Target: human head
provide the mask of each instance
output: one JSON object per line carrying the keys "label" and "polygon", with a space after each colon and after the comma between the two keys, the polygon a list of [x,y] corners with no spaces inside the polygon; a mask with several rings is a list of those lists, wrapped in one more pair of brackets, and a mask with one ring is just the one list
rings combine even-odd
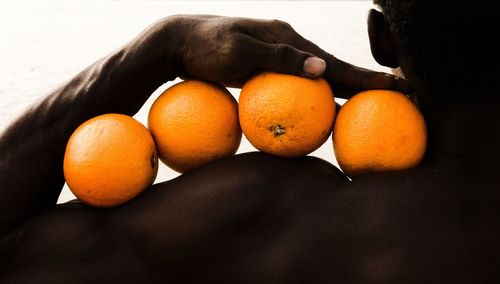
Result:
{"label": "human head", "polygon": [[380,64],[394,68],[400,66],[406,78],[415,84],[419,84],[420,89],[446,89],[452,91],[462,88],[475,88],[491,90],[496,79],[492,69],[491,63],[497,56],[498,51],[495,36],[495,29],[493,1],[473,2],[446,0],[373,0],[380,8],[382,13],[375,10],[371,10],[368,21],[370,40],[373,56]]}

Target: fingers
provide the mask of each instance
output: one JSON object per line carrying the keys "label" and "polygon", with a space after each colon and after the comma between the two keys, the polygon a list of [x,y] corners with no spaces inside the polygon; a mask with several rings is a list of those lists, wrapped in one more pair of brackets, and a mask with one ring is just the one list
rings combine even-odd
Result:
{"label": "fingers", "polygon": [[399,77],[387,73],[374,71],[356,66],[343,61],[328,53],[313,43],[304,38],[294,31],[287,35],[287,40],[294,46],[304,51],[318,56],[326,61],[326,69],[323,76],[331,85],[333,89],[337,91],[336,96],[343,98],[349,98],[356,93],[363,90],[376,89],[389,89],[399,91],[406,94],[410,94],[413,90],[409,82]]}
{"label": "fingers", "polygon": [[293,74],[305,77],[314,78],[322,75],[326,68],[326,63],[323,59],[316,57],[309,53],[300,50],[288,44],[273,44],[268,47],[267,60],[267,67],[275,71],[283,73]]}
{"label": "fingers", "polygon": [[315,56],[310,53],[297,49],[291,45],[282,43],[272,44],[268,43],[252,38],[247,38],[251,53],[247,60],[252,60],[257,68],[283,73],[296,75],[304,77],[313,78],[321,76],[326,69],[326,62],[322,59]]}
{"label": "fingers", "polygon": [[348,98],[357,93],[364,90],[375,89],[389,89],[398,91],[407,94],[413,93],[413,89],[409,82],[396,76],[382,72],[379,72],[355,66],[338,59],[332,56],[327,59],[327,67],[324,76],[329,82],[334,90],[337,89],[336,97]]}
{"label": "fingers", "polygon": [[245,21],[240,25],[241,31],[258,40],[272,44],[287,44],[297,49],[315,56],[324,60],[329,54],[310,41],[306,39],[296,32],[288,23],[278,20],[253,20],[253,22]]}
{"label": "fingers", "polygon": [[[260,47],[266,50],[267,55],[260,58],[267,58],[262,64],[266,68],[276,71],[307,77],[315,77],[322,74],[331,85],[337,97],[345,98],[349,98],[356,93],[363,90],[374,89],[390,89],[402,92],[408,94],[412,92],[412,87],[406,80],[386,73],[373,71],[355,66],[338,59],[325,51],[296,32],[293,29],[289,24],[278,20],[266,21],[259,21],[245,22],[240,26],[241,30],[250,36],[267,44],[267,46],[261,45]],[[326,61],[326,66],[322,63]]]}
{"label": "fingers", "polygon": [[[305,77],[313,78],[321,76],[324,72],[326,68],[326,63],[322,58],[315,56],[316,54],[303,49],[297,44],[295,44],[298,35],[288,23],[277,20],[265,20],[241,19],[237,26],[239,30],[248,36],[248,38],[253,40],[254,51],[263,50],[253,58],[263,67],[278,72],[298,75]],[[301,43],[307,41],[302,38]]]}

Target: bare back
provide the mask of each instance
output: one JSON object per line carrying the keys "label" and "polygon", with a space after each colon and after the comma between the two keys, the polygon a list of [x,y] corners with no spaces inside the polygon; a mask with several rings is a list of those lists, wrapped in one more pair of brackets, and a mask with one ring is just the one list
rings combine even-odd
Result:
{"label": "bare back", "polygon": [[286,283],[315,282],[335,279],[344,283],[431,283],[452,280],[492,280],[498,268],[494,252],[498,252],[498,191],[481,182],[493,177],[487,173],[468,175],[459,167],[444,168],[424,164],[410,171],[375,175],[350,182],[332,165],[316,158],[282,159],[259,153],[249,153],[222,160],[171,181],[157,185],[126,206],[109,210],[93,209],[79,203],[63,204],[29,222],[2,240],[2,255],[10,261],[2,265],[10,282],[73,282],[130,282],[149,281],[266,283],[271,282]]}

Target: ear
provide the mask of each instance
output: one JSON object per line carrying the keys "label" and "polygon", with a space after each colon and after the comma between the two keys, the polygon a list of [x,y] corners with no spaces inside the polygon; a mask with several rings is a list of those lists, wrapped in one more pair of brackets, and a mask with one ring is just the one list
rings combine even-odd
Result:
{"label": "ear", "polygon": [[389,26],[385,20],[383,14],[375,9],[371,9],[368,16],[368,32],[370,43],[371,51],[374,58],[379,64],[383,65],[388,67],[395,68],[399,67],[398,56],[398,49],[391,32]]}

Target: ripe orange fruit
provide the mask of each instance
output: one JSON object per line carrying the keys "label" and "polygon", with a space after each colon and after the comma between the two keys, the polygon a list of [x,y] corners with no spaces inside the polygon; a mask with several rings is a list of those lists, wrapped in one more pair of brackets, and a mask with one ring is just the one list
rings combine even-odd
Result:
{"label": "ripe orange fruit", "polygon": [[336,157],[340,167],[347,175],[353,177],[372,172],[406,169],[417,165],[422,159],[425,151],[427,134],[424,118],[413,102],[404,95],[398,92],[386,90],[370,90],[361,92],[350,99],[342,106],[337,116],[333,133],[333,144]]}
{"label": "ripe orange fruit", "polygon": [[132,117],[120,114],[105,114],[93,118],[85,122],[76,129],[68,141],[64,158],[64,175],[69,188],[77,198],[90,205],[101,207],[110,207],[122,204],[137,196],[154,182],[158,169],[157,156],[154,142],[147,128]]}
{"label": "ripe orange fruit", "polygon": [[227,89],[222,86],[195,80],[188,80],[176,84],[164,91],[155,101],[150,110],[148,118],[148,126],[158,147],[159,159],[172,169],[182,173],[219,158],[235,154],[240,144],[242,135],[238,119],[238,109],[236,100]]}
{"label": "ripe orange fruit", "polygon": [[332,129],[336,108],[333,93],[329,85],[324,79],[320,78],[313,80],[292,75],[264,72],[247,81],[241,91],[239,99],[239,114],[240,122],[243,132],[251,144],[260,151],[284,157],[294,157],[305,156],[320,147],[327,139]]}

